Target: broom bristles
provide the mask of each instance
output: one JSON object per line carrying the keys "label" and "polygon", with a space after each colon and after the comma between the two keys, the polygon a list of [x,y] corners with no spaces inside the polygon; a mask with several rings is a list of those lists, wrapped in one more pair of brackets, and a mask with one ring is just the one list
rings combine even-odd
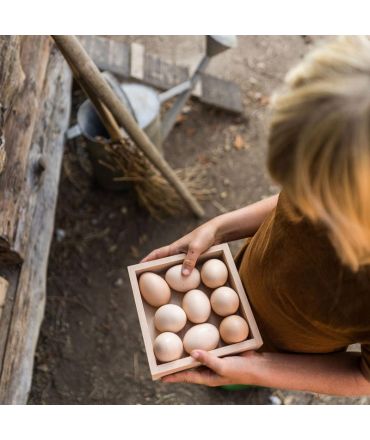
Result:
{"label": "broom bristles", "polygon": [[[129,139],[123,139],[117,144],[106,143],[104,147],[109,156],[110,163],[101,160],[100,163],[108,168],[112,171],[117,171],[122,173],[122,177],[115,178],[114,181],[128,181],[132,182],[140,203],[155,219],[161,219],[166,215],[175,216],[183,212],[186,208],[183,202],[176,191],[135,146]],[[206,168],[198,164],[194,166],[175,170],[178,176],[188,188],[192,195],[199,200],[206,200],[214,191],[206,188]]]}

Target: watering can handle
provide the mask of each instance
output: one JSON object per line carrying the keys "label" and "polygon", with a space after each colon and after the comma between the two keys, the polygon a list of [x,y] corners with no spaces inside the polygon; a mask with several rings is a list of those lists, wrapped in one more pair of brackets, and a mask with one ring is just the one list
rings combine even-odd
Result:
{"label": "watering can handle", "polygon": [[70,140],[75,138],[81,135],[82,133],[80,126],[77,124],[71,127],[67,130],[66,135],[67,140]]}
{"label": "watering can handle", "polygon": [[174,97],[190,89],[191,85],[191,81],[188,80],[175,86],[170,89],[166,90],[166,91],[159,94],[159,99],[161,104]]}

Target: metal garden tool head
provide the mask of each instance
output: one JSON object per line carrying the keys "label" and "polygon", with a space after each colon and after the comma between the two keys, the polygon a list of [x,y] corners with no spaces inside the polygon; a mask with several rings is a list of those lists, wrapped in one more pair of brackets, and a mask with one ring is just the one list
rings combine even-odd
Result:
{"label": "metal garden tool head", "polygon": [[172,88],[163,93],[160,99],[162,102],[178,94],[178,96],[174,104],[163,117],[162,130],[162,140],[164,140],[172,129],[176,121],[177,116],[179,115],[183,107],[191,95],[202,74],[208,65],[211,58],[216,55],[237,45],[237,37],[230,35],[208,35],[206,38],[206,52],[199,63],[189,80]]}
{"label": "metal garden tool head", "polygon": [[229,49],[237,46],[237,37],[234,35],[207,35],[206,40],[206,54],[208,57],[212,57]]}

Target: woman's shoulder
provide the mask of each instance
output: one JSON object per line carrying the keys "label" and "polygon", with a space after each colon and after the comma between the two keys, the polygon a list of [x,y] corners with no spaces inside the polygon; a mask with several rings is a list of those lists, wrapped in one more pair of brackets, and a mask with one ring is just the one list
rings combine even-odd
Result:
{"label": "woman's shoulder", "polygon": [[298,223],[307,221],[307,220],[298,208],[287,192],[283,189],[279,194],[278,201],[276,209],[276,214],[280,216],[285,218],[285,220],[294,223]]}

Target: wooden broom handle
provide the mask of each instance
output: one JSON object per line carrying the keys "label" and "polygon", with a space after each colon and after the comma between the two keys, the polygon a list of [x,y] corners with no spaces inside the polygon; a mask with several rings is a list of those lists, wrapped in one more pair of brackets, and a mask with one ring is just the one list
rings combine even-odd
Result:
{"label": "wooden broom handle", "polygon": [[67,56],[69,63],[73,64],[73,69],[87,86],[90,91],[93,91],[101,103],[107,107],[117,121],[126,131],[138,147],[146,156],[150,161],[162,174],[174,188],[195,215],[202,218],[204,215],[204,210],[192,195],[188,189],[161,155],[145,133],[141,129],[108,84],[81,44],[75,36],[63,35],[52,35],[53,38],[63,54]]}

